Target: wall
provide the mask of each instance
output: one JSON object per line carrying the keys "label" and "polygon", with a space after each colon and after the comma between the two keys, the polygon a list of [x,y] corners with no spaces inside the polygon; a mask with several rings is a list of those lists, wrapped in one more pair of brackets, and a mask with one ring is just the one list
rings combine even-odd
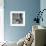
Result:
{"label": "wall", "polygon": [[[4,0],[4,36],[5,40],[10,41],[17,41],[21,38],[25,36],[28,32],[32,30],[32,25],[36,24],[34,23],[36,22],[33,22],[34,17],[38,16],[36,15],[36,11],[37,13],[40,9],[40,0]],[[10,26],[10,11],[20,11],[18,10],[23,11],[25,11],[26,15],[24,16],[26,16],[25,21],[26,23],[24,27],[22,27],[12,26],[14,27]]]}
{"label": "wall", "polygon": [[[46,9],[46,0],[40,0],[40,7],[41,11],[44,9]],[[40,25],[45,26],[46,28],[46,19],[45,21],[46,17],[46,11],[44,11],[42,17],[43,17],[43,21],[44,22],[40,21]]]}
{"label": "wall", "polygon": [[0,0],[0,42],[3,42],[4,40],[4,10],[3,5],[4,7],[3,0]]}

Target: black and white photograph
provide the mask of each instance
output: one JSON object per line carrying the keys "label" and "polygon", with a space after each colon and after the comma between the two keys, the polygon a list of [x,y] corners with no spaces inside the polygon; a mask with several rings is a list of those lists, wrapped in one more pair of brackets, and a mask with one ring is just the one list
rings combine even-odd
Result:
{"label": "black and white photograph", "polygon": [[10,22],[11,26],[25,26],[25,11],[11,11],[10,14]]}

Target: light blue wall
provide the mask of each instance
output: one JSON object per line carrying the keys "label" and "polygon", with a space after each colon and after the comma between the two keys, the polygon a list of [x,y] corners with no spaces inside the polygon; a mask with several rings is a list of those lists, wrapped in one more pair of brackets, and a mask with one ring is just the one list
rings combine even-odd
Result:
{"label": "light blue wall", "polygon": [[[46,28],[46,11],[44,11],[42,17],[43,17],[43,21],[44,22],[40,21],[40,25],[45,26]],[[46,9],[46,0],[41,0],[40,3],[40,10],[43,11],[41,10]]]}
{"label": "light blue wall", "polygon": [[[36,23],[33,22],[34,17],[38,16],[36,14],[37,10],[38,12],[40,8],[40,0],[4,0],[4,32],[5,38],[4,36],[5,40],[10,41],[17,41],[21,38],[25,36],[28,32],[32,30],[32,25]],[[18,27],[12,26],[14,27],[10,26],[10,11],[13,11],[11,10],[16,11],[20,11],[18,10],[23,11],[25,11],[26,15],[25,14],[26,18],[25,19],[26,23],[25,27]]]}

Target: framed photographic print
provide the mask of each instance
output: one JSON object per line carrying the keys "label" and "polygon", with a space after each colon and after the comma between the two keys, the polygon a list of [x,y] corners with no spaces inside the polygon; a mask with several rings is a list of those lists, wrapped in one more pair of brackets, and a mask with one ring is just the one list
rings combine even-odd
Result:
{"label": "framed photographic print", "polygon": [[10,25],[13,26],[25,26],[25,11],[11,11],[10,14]]}

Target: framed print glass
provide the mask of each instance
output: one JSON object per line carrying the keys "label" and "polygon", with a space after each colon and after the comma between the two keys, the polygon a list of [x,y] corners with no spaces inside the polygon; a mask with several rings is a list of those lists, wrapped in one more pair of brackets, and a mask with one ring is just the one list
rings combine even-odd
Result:
{"label": "framed print glass", "polygon": [[10,26],[25,26],[25,11],[11,11],[10,14]]}

